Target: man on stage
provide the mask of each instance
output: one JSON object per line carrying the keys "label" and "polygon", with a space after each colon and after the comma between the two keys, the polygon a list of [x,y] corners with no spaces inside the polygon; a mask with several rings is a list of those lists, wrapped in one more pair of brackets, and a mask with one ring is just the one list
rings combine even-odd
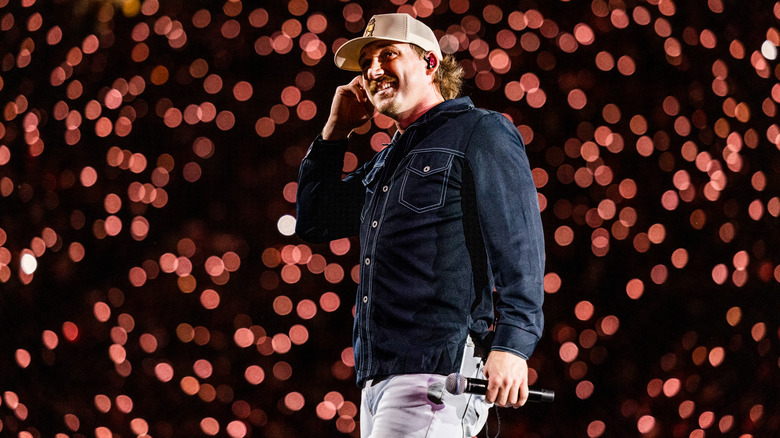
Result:
{"label": "man on stage", "polygon": [[[476,108],[468,97],[459,97],[463,71],[450,55],[444,56],[432,29],[407,14],[385,14],[372,17],[362,37],[350,40],[336,51],[335,62],[339,68],[361,74],[336,90],[327,123],[300,165],[296,233],[306,241],[319,242],[360,234],[360,279],[357,293],[353,338],[357,383],[362,389],[360,426],[362,437],[472,437],[484,426],[489,405],[521,407],[528,398],[527,361],[542,334],[544,243],[537,196],[524,146],[516,127],[502,114]],[[342,179],[343,158],[351,131],[367,122],[377,112],[394,119],[397,130],[391,144],[354,172]],[[439,401],[428,396],[428,388],[455,372],[489,380],[486,396],[445,394]]]}

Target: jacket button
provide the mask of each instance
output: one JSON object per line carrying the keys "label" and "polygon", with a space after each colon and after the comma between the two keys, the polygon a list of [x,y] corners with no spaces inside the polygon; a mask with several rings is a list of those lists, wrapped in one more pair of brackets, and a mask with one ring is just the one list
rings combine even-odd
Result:
{"label": "jacket button", "polygon": [[364,262],[366,265],[370,265],[370,258],[366,258],[364,261]]}
{"label": "jacket button", "polygon": [[378,221],[373,221],[372,224],[372,228],[376,228],[378,225]]}
{"label": "jacket button", "polygon": [[385,192],[387,192],[389,190],[389,186],[386,185],[382,187],[382,191]]}
{"label": "jacket button", "polygon": [[423,168],[423,172],[426,173],[430,171],[430,166],[426,166]]}
{"label": "jacket button", "polygon": [[362,301],[364,302],[362,303],[367,303],[368,301],[368,297],[366,296],[364,296]]}

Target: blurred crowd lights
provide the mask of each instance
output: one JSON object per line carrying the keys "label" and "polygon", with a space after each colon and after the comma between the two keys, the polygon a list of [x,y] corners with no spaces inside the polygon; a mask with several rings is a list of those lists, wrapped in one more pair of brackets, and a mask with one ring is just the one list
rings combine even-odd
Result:
{"label": "blurred crowd lights", "polygon": [[[46,325],[35,344],[13,346],[15,366],[30,371],[103,332],[110,341],[102,353],[113,367],[95,372],[114,375],[143,386],[147,375],[200,402],[229,404],[231,415],[206,414],[195,420],[201,433],[245,438],[277,417],[308,413],[346,435],[356,432],[357,407],[346,391],[310,392],[294,383],[298,370],[312,370],[295,354],[319,341],[321,322],[344,306],[334,288],[358,282],[354,241],[342,238],[320,248],[294,240],[295,169],[305,150],[287,139],[292,132],[323,118],[332,90],[321,91],[334,49],[362,31],[374,10],[354,2],[340,2],[335,13],[303,0],[262,7],[231,0],[209,7],[186,5],[173,12],[157,0],[109,0],[96,2],[93,13],[75,6],[71,14],[93,15],[93,30],[76,40],[69,24],[35,0],[0,0],[0,30],[10,39],[0,62],[0,89],[7,95],[0,118],[0,201],[24,207],[29,217],[3,212],[0,234],[0,284],[38,287],[35,278],[92,264],[98,245],[136,245],[150,250],[141,260],[117,260],[128,274],[89,304],[90,320],[71,313]],[[718,20],[727,19],[732,6],[717,0],[693,6],[667,0],[634,2],[591,0],[586,15],[566,16],[570,1],[524,9],[459,0],[391,0],[380,7],[448,24],[434,30],[444,52],[454,54],[466,73],[467,91],[495,104],[518,128],[527,144],[548,236],[548,267],[543,288],[551,301],[565,300],[566,313],[551,315],[550,338],[530,363],[534,379],[542,361],[564,370],[568,393],[580,400],[597,399],[610,385],[596,377],[608,364],[618,338],[631,330],[629,317],[595,297],[576,295],[577,280],[566,269],[567,254],[609,261],[629,253],[637,265],[611,298],[645,303],[680,275],[689,275],[716,291],[780,284],[780,262],[772,251],[774,237],[759,230],[780,217],[777,183],[780,130],[776,121],[780,92],[780,70],[776,62],[780,33],[776,24],[727,35]],[[680,336],[679,348],[665,354],[639,393],[614,402],[638,434],[701,437],[717,432],[750,437],[757,424],[772,420],[759,397],[744,396],[745,409],[713,410],[698,390],[711,369],[725,370],[737,352],[776,362],[777,328],[742,303],[712,317],[723,325],[724,339],[708,342],[692,331]],[[276,231],[251,258],[246,252],[204,243],[154,212],[175,216],[172,206],[187,193],[186,185],[216,184],[209,171],[230,146],[224,138],[248,127],[254,144],[284,150],[272,175],[281,182],[268,191],[286,207],[268,211]],[[83,433],[108,438],[124,427],[137,436],[172,435],[171,418],[165,426],[144,413],[142,395],[85,393],[97,413],[121,415],[108,426],[96,424],[88,408],[61,415],[57,438]],[[36,438],[44,427],[28,388],[2,388],[2,406],[12,418],[0,417],[0,431]],[[243,312],[225,326],[215,315],[236,310],[236,279],[242,272],[262,267],[255,280],[274,318],[259,325]],[[125,295],[179,292],[178,306],[207,312],[149,328],[147,310]],[[676,87],[660,88],[647,107],[636,105],[632,80],[651,81],[645,57],[681,72]],[[243,48],[263,60],[285,60],[289,75],[232,69],[221,50]],[[395,131],[391,120],[380,115],[356,131],[374,152],[386,147]],[[334,359],[323,360],[329,374],[340,383],[354,379],[352,350],[344,338]],[[582,429],[592,438],[618,433],[620,419],[589,411]],[[256,353],[252,361],[237,363],[238,382],[224,383],[223,363],[235,350]],[[237,397],[244,384],[267,390],[271,381],[288,383],[283,392],[256,401]],[[677,406],[679,422],[653,410],[663,399]],[[163,131],[186,139],[185,145],[154,146]],[[343,172],[355,170],[365,155],[350,150],[345,157]],[[128,54],[120,72],[107,68],[114,51]],[[537,114],[560,114],[567,126],[547,126]],[[780,21],[780,2],[766,2],[763,13]],[[189,359],[168,352],[172,340],[191,352]],[[682,10],[697,10],[700,21],[679,20]],[[23,163],[52,163],[39,172]],[[690,243],[689,235],[707,242],[706,249]],[[296,291],[315,280],[315,291]],[[632,38],[641,38],[648,47],[634,47]],[[616,92],[602,91],[608,81]]]}

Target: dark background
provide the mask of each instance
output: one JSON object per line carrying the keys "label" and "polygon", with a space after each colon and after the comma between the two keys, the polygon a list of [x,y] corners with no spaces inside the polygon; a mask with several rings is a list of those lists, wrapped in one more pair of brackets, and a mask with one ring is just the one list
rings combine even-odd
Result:
{"label": "dark background", "polygon": [[[350,344],[357,241],[309,246],[288,232],[294,211],[294,185],[300,160],[326,119],[333,90],[353,77],[331,64],[334,47],[359,34],[372,14],[400,11],[417,14],[438,33],[458,38],[456,57],[468,72],[464,92],[480,106],[506,113],[523,133],[540,195],[547,248],[546,331],[530,363],[534,384],[557,391],[555,403],[499,410],[501,437],[771,437],[780,431],[779,297],[780,135],[778,116],[780,68],[772,53],[780,42],[780,1],[493,1],[273,2],[0,0],[0,437],[185,436],[280,437],[357,435],[359,392],[354,383]],[[350,152],[363,163],[389,128],[381,118],[353,137]],[[498,419],[491,413],[489,434],[495,435]],[[262,382],[250,376],[261,368]]]}

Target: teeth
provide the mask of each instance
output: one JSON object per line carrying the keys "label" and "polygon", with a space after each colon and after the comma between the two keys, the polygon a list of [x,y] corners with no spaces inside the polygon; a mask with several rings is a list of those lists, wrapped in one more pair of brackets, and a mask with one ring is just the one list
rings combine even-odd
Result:
{"label": "teeth", "polygon": [[375,92],[383,91],[384,90],[392,87],[393,85],[393,81],[384,81],[377,83],[374,88],[376,90]]}

